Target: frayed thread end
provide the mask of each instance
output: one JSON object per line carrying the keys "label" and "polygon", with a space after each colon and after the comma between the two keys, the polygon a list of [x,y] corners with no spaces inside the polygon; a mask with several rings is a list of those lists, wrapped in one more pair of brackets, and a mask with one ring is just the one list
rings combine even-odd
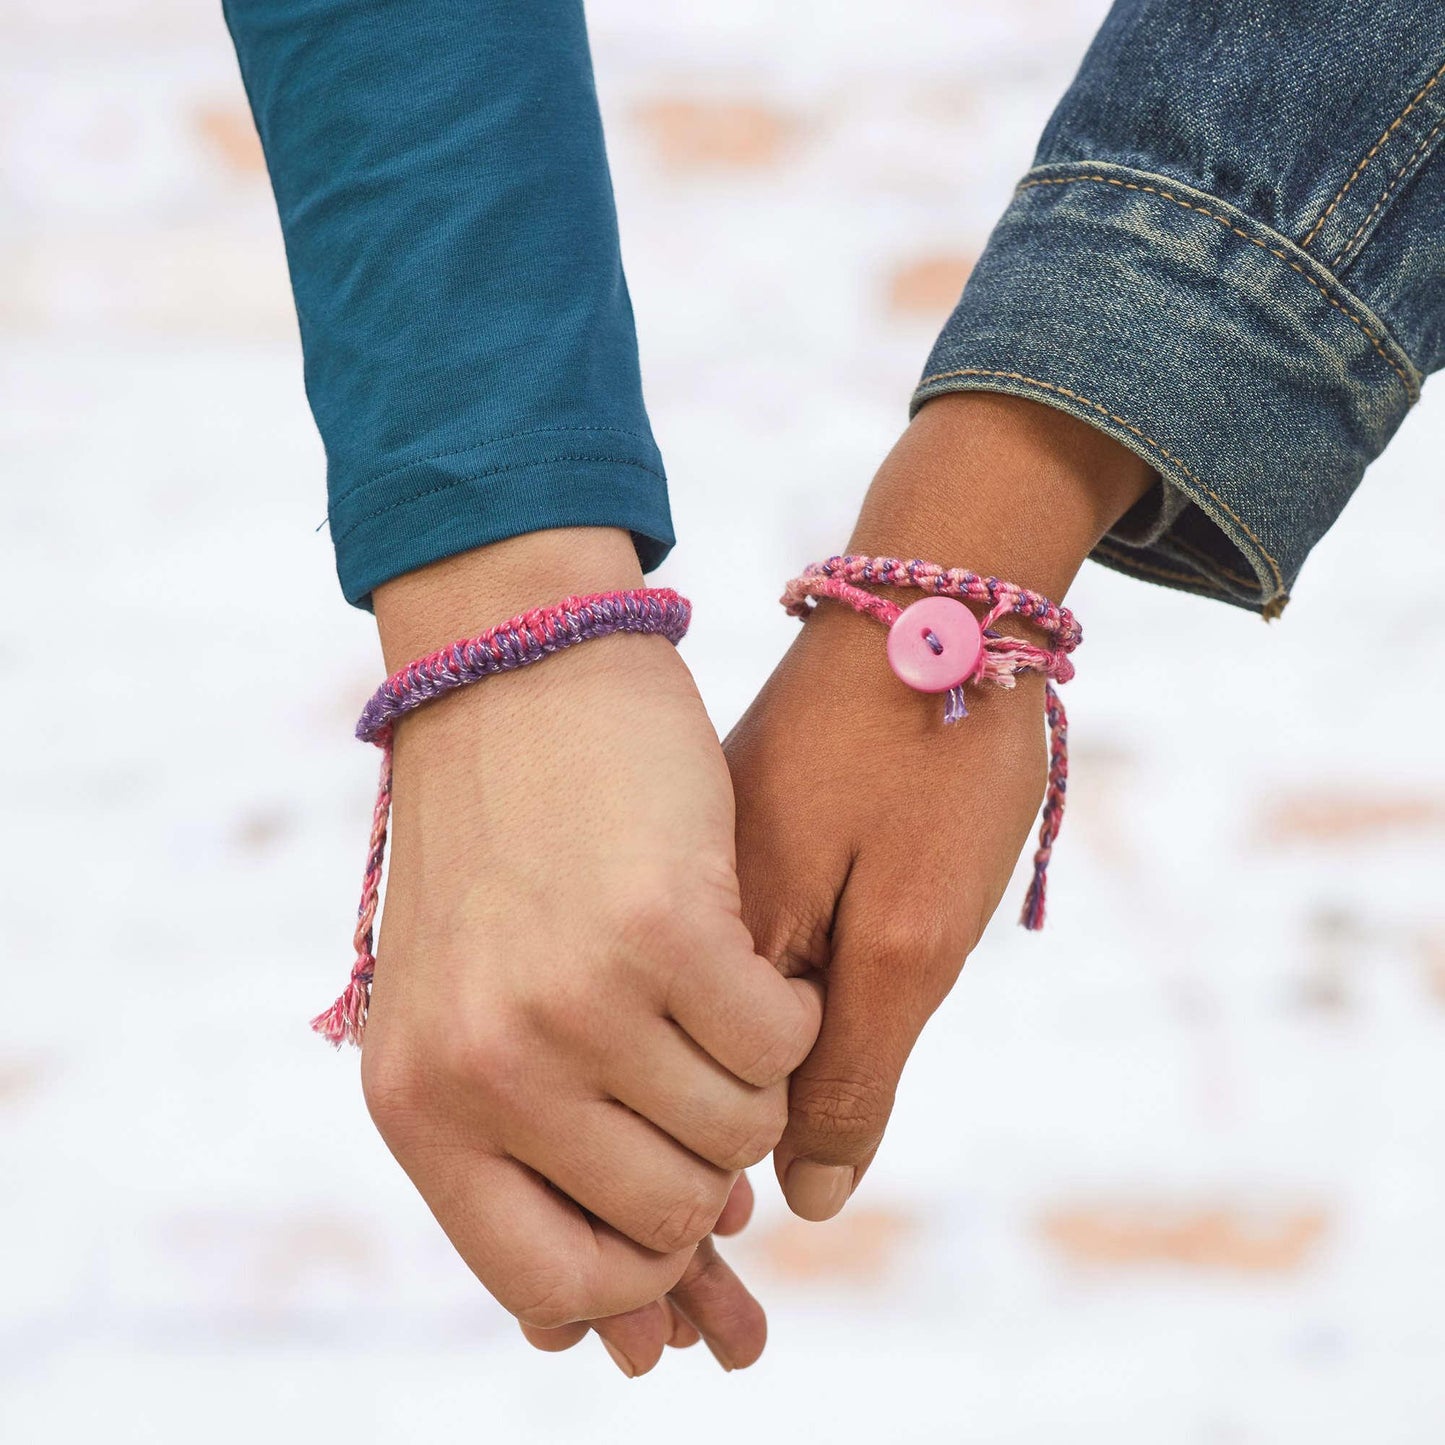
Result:
{"label": "frayed thread end", "polygon": [[346,988],[330,1008],[311,1020],[311,1029],[339,1050],[345,1043],[359,1048],[363,1038],[369,1005],[372,968],[358,966]]}
{"label": "frayed thread end", "polygon": [[1047,881],[1046,864],[1036,863],[1034,868],[1033,877],[1025,901],[1020,920],[1023,927],[1031,931],[1038,931],[1044,927],[1046,912],[1046,887]]}
{"label": "frayed thread end", "polygon": [[944,716],[944,724],[952,724],[965,719],[968,715],[963,685],[959,684],[948,690]]}
{"label": "frayed thread end", "polygon": [[1068,766],[1066,712],[1051,682],[1046,685],[1046,717],[1050,738],[1050,766],[1037,847],[1033,862],[1033,875],[1020,919],[1022,926],[1032,931],[1040,930],[1045,922],[1047,870],[1062,820],[1067,788]]}

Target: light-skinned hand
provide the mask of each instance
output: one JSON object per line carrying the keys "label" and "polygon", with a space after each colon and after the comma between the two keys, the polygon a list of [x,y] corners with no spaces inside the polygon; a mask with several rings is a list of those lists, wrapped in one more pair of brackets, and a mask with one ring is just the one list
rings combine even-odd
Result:
{"label": "light-skinned hand", "polygon": [[[614,635],[446,697],[402,719],[395,736],[391,861],[362,1066],[365,1099],[383,1137],[476,1277],[529,1329],[547,1332],[591,1321],[629,1374],[649,1369],[664,1338],[687,1339],[687,1318],[721,1354],[759,1349],[756,1307],[707,1239],[733,1196],[733,1224],[751,1207],[738,1172],[769,1154],[786,1123],[788,1075],[814,1044],[821,1009],[816,986],[785,979],[754,951],[741,912],[735,872],[733,796],[721,750],[684,662],[664,638]],[[630,539],[608,528],[536,533],[446,561],[378,589],[374,601],[388,669],[527,608],[570,594],[642,585]],[[536,1335],[534,1341],[554,1348],[563,1337]]]}

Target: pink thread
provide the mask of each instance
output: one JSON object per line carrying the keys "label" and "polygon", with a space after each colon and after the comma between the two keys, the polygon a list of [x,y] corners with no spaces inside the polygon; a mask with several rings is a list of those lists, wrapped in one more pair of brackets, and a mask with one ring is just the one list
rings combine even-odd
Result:
{"label": "pink thread", "polygon": [[663,635],[676,644],[688,630],[691,604],[671,589],[646,588],[574,597],[517,616],[472,638],[462,639],[407,665],[387,679],[370,699],[357,726],[357,736],[382,748],[382,762],[354,940],[356,957],[347,986],[332,1006],[310,1022],[313,1030],[339,1048],[343,1043],[362,1044],[375,969],[374,940],[391,804],[393,735],[396,721],[406,713],[450,691],[535,662],[575,644],[619,632]]}
{"label": "pink thread", "polygon": [[[1011,689],[1019,673],[1038,672],[1047,678],[1045,709],[1050,738],[1049,774],[1031,880],[1020,921],[1028,930],[1042,928],[1046,910],[1047,870],[1062,821],[1068,776],[1067,715],[1054,685],[1068,682],[1076,673],[1070,655],[1082,642],[1082,630],[1071,611],[1028,589],[964,569],[950,569],[915,559],[839,555],[811,565],[787,584],[780,600],[790,615],[805,619],[819,599],[837,600],[891,628],[904,609],[894,601],[865,589],[870,585],[904,587],[985,605],[983,657],[976,675],[966,680]],[[1010,613],[1033,623],[1048,636],[1050,645],[1043,646],[992,632],[995,623]],[[951,723],[965,716],[961,686],[950,693],[944,720]]]}
{"label": "pink thread", "polygon": [[378,909],[391,801],[392,737],[389,729],[380,744],[383,755],[357,924],[353,940],[356,956],[347,987],[330,1008],[311,1021],[311,1028],[338,1048],[345,1042],[359,1047],[363,1036],[375,966],[373,947],[375,918]]}

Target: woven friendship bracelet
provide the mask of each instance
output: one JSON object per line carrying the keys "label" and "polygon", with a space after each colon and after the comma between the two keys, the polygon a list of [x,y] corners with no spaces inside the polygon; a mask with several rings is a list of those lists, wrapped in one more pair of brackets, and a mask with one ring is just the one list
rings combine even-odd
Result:
{"label": "woven friendship bracelet", "polygon": [[[1019,673],[1036,672],[1047,677],[1045,713],[1050,735],[1049,773],[1032,878],[1020,921],[1030,930],[1042,927],[1045,918],[1047,869],[1062,817],[1067,786],[1067,716],[1053,684],[1068,682],[1075,673],[1070,654],[1082,643],[1082,630],[1070,611],[1027,589],[964,569],[946,569],[935,564],[882,557],[835,556],[807,568],[787,585],[780,601],[791,615],[804,619],[822,598],[840,601],[888,626],[887,654],[891,668],[905,684],[925,693],[947,693],[943,722],[951,724],[966,718],[965,685],[984,684],[1012,689]],[[1010,613],[1031,622],[1045,634],[1047,646],[994,632],[995,623]],[[906,607],[865,589],[877,585],[916,589],[928,595]],[[981,621],[963,604],[966,600],[987,605]]]}
{"label": "woven friendship bracelet", "polygon": [[382,749],[381,769],[354,941],[356,957],[347,987],[332,1007],[312,1020],[312,1029],[337,1046],[347,1042],[359,1045],[363,1037],[375,964],[373,941],[390,812],[393,726],[399,717],[444,694],[539,661],[574,644],[620,632],[663,635],[676,645],[689,629],[691,604],[671,589],[642,589],[567,598],[556,604],[521,614],[473,638],[460,640],[411,663],[388,678],[367,703],[356,728],[356,737]]}

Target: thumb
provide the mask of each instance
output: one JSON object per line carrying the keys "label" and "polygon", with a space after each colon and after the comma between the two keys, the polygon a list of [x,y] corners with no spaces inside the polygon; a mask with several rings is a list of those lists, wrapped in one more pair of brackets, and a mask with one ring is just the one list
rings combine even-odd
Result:
{"label": "thumb", "polygon": [[836,914],[821,1031],[811,1053],[790,1079],[788,1124],[773,1157],[779,1181],[793,1213],[813,1222],[829,1219],[842,1209],[876,1153],[888,1123],[901,1073],[922,1029],[959,974],[970,940],[945,924],[926,896],[910,908],[908,886],[875,868],[870,879],[866,859],[857,860]]}

